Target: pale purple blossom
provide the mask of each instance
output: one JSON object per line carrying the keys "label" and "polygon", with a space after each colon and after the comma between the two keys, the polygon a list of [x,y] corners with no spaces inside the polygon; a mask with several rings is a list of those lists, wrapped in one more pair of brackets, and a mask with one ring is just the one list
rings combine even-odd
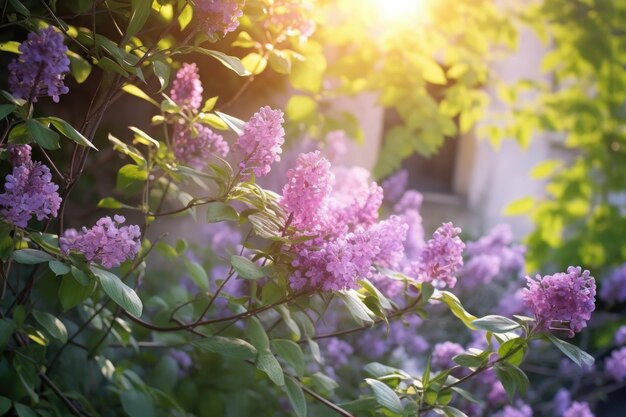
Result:
{"label": "pale purple blossom", "polygon": [[410,209],[413,209],[419,211],[423,202],[423,195],[415,190],[407,190],[402,196],[399,201],[395,204],[393,209],[395,213],[401,214],[405,212]]}
{"label": "pale purple blossom", "polygon": [[293,217],[292,224],[299,228],[310,231],[319,231],[324,225],[327,216],[328,200],[331,193],[334,176],[330,169],[330,164],[318,151],[299,155],[295,168],[287,171],[287,182],[283,188],[281,203]]}
{"label": "pale purple blossom", "polygon": [[386,201],[394,202],[398,200],[404,193],[408,183],[408,170],[402,169],[387,178],[381,183],[384,193],[384,197]]}
{"label": "pale purple blossom", "polygon": [[238,19],[243,15],[244,0],[196,0],[196,12],[202,28],[210,35],[218,33],[224,35],[237,29],[239,25]]}
{"label": "pale purple blossom", "polygon": [[59,95],[68,93],[69,89],[63,82],[65,75],[69,70],[69,59],[66,55],[67,48],[64,44],[64,37],[51,26],[47,27],[36,32],[29,33],[26,41],[22,42],[19,47],[20,55],[11,61],[8,67],[9,71],[9,87],[14,97],[36,102],[38,97],[45,96],[51,96],[54,102],[59,102]]}
{"label": "pale purple blossom", "polygon": [[20,145],[9,144],[7,149],[9,154],[9,161],[12,166],[16,166],[26,164],[31,162],[31,156],[32,150],[31,146],[26,144]]}
{"label": "pale purple blossom", "polygon": [[455,275],[463,265],[463,260],[462,253],[465,246],[458,236],[462,230],[458,227],[454,227],[452,223],[444,223],[433,233],[433,239],[429,240],[426,244],[420,255],[419,260],[411,265],[411,273],[419,282],[430,282],[438,287],[442,287],[446,286],[452,288],[455,286],[457,279]]}
{"label": "pale purple blossom", "polygon": [[523,296],[526,305],[531,308],[537,320],[538,328],[545,331],[555,328],[568,330],[570,337],[585,328],[586,324],[595,308],[596,285],[594,279],[587,270],[583,271],[580,267],[569,267],[566,273],[559,273],[542,277],[537,275],[535,279],[527,277],[527,287],[524,291]]}
{"label": "pale purple blossom", "polygon": [[378,220],[379,214],[378,212],[383,200],[383,189],[370,179],[370,173],[365,169],[358,167],[347,168],[339,167],[334,169],[335,177],[335,181],[333,185],[333,198],[330,204],[330,208],[333,226],[337,231],[341,230],[342,225],[351,226],[369,226],[373,224]]}
{"label": "pale purple blossom", "polygon": [[354,352],[353,348],[350,344],[345,341],[335,337],[327,339],[329,340],[326,343],[325,355],[325,359],[327,359],[333,367],[339,367],[347,364]]}
{"label": "pale purple blossom", "polygon": [[198,110],[202,104],[202,98],[203,88],[200,79],[197,67],[195,63],[183,63],[182,67],[177,72],[170,91],[171,98],[182,110]]}
{"label": "pale purple blossom", "polygon": [[595,417],[591,411],[588,403],[584,402],[573,402],[569,408],[564,412],[563,417]]}
{"label": "pale purple blossom", "polygon": [[626,301],[626,263],[613,271],[607,278],[603,279],[599,295],[602,300],[610,304]]}
{"label": "pale purple blossom", "polygon": [[605,373],[610,377],[615,380],[619,382],[626,380],[626,347],[625,347],[612,351],[610,358],[609,356],[605,361]]}
{"label": "pale purple blossom", "polygon": [[415,209],[406,209],[400,216],[404,223],[408,225],[407,238],[405,242],[405,251],[406,257],[409,262],[418,260],[421,253],[426,243],[425,240],[422,215]]}
{"label": "pale purple blossom", "polygon": [[191,129],[183,125],[176,125],[172,138],[172,142],[174,154],[179,162],[199,170],[204,169],[208,163],[211,155],[217,155],[221,157],[226,157],[229,152],[229,146],[222,136],[214,132],[209,128],[201,124],[195,123]]}
{"label": "pale purple blossom", "polygon": [[456,365],[455,364],[452,358],[462,353],[466,350],[460,344],[452,342],[447,341],[442,343],[438,343],[434,346],[431,358],[431,363],[433,368],[440,369],[450,368]]}
{"label": "pale purple blossom", "polygon": [[325,140],[324,153],[326,157],[332,164],[336,164],[342,161],[347,152],[347,144],[348,138],[344,130],[336,130],[327,133]]}
{"label": "pale purple blossom", "polygon": [[572,402],[570,392],[564,388],[560,388],[557,392],[552,402],[553,407],[556,415],[561,416],[570,406]]}
{"label": "pale purple blossom", "polygon": [[533,415],[532,409],[528,405],[518,401],[515,405],[508,405],[500,411],[492,416],[494,417],[532,417]]}
{"label": "pale purple blossom", "polygon": [[280,160],[281,148],[284,142],[285,131],[282,126],[283,120],[283,112],[279,110],[274,110],[267,106],[260,108],[250,119],[244,126],[244,132],[238,139],[236,145],[242,152],[244,156],[244,160],[241,164],[241,169],[251,169],[258,177],[266,175],[270,172],[272,164]]}
{"label": "pale purple blossom", "polygon": [[367,232],[370,239],[370,245],[378,249],[375,259],[376,264],[388,268],[396,268],[400,263],[404,255],[404,242],[406,238],[408,227],[399,216],[392,216],[387,219],[373,225]]}
{"label": "pale purple blossom", "polygon": [[123,216],[115,215],[113,221],[109,216],[99,219],[91,229],[84,227],[79,231],[72,229],[67,229],[64,234],[59,240],[61,251],[66,255],[71,251],[82,253],[89,262],[95,261],[107,268],[117,267],[127,259],[134,259],[140,248],[140,239],[141,233],[138,225],[120,226],[126,221]]}
{"label": "pale purple blossom", "polygon": [[524,293],[525,291],[522,287],[513,292],[508,292],[504,294],[495,310],[497,314],[508,317],[512,317],[514,315],[527,315],[530,313],[529,308],[526,304],[524,300]]}
{"label": "pale purple blossom", "polygon": [[626,326],[620,326],[615,333],[614,337],[614,341],[617,346],[622,346],[626,345]]}
{"label": "pale purple blossom", "polygon": [[38,162],[27,161],[19,165],[14,166],[12,174],[7,175],[4,187],[4,193],[0,194],[0,213],[11,223],[19,227],[26,227],[29,220],[34,216],[39,220],[47,219],[56,217],[61,203],[61,199],[58,193],[58,186],[52,182],[52,176],[48,167]]}
{"label": "pale purple blossom", "polygon": [[498,405],[506,403],[508,400],[508,396],[502,384],[499,380],[495,380],[492,384],[487,395],[487,399],[490,405]]}
{"label": "pale purple blossom", "polygon": [[274,0],[268,10],[269,19],[268,20],[269,25],[279,33],[290,36],[310,37],[313,33],[315,29],[315,24],[311,17],[313,6],[309,0]]}

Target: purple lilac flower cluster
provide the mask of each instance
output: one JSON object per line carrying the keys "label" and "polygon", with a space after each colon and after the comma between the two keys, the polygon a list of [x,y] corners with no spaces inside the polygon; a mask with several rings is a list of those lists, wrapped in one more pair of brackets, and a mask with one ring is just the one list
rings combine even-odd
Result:
{"label": "purple lilac flower cluster", "polygon": [[591,411],[588,403],[584,402],[573,402],[569,408],[563,413],[563,417],[595,417]]}
{"label": "purple lilac flower cluster", "polygon": [[453,367],[455,364],[452,359],[456,356],[463,353],[466,350],[460,344],[452,342],[447,341],[442,343],[437,343],[433,348],[432,354],[431,361],[433,368],[438,369],[443,369]]}
{"label": "purple lilac flower cluster", "polygon": [[626,264],[625,264],[615,269],[607,278],[602,280],[602,284],[599,295],[602,300],[610,304],[626,301]]}
{"label": "purple lilac flower cluster", "polygon": [[9,161],[12,166],[16,166],[25,164],[30,163],[31,159],[32,150],[31,146],[26,144],[22,145],[17,145],[9,144],[7,149],[9,154]]}
{"label": "purple lilac flower cluster", "polygon": [[124,216],[115,215],[113,221],[109,216],[99,219],[91,229],[84,227],[79,231],[72,229],[67,229],[59,241],[62,252],[67,255],[71,251],[76,251],[82,253],[88,261],[97,261],[105,267],[110,268],[118,266],[126,259],[134,259],[140,248],[140,240],[141,233],[138,225],[120,226],[125,220]]}
{"label": "purple lilac flower cluster", "polygon": [[224,35],[237,29],[239,25],[238,19],[243,15],[244,0],[196,0],[196,9],[202,28],[210,35],[219,33]]}
{"label": "purple lilac flower cluster", "polygon": [[570,337],[585,328],[586,324],[595,308],[596,285],[594,279],[587,270],[583,271],[580,267],[569,267],[566,273],[559,273],[542,277],[538,275],[535,279],[527,277],[527,287],[524,291],[523,296],[525,302],[535,315],[539,329],[547,331],[555,325],[559,328],[565,327],[569,332]]}
{"label": "purple lilac flower cluster", "polygon": [[58,193],[58,185],[52,182],[52,176],[48,167],[30,159],[30,146],[22,145],[17,151],[12,161],[15,163],[12,174],[7,175],[4,187],[4,193],[0,194],[0,213],[11,223],[19,227],[26,227],[29,220],[34,216],[40,221],[46,219],[56,217],[61,203],[61,199]]}
{"label": "purple lilac flower cluster", "polygon": [[347,146],[348,138],[344,130],[336,130],[327,133],[324,142],[325,144],[323,149],[325,157],[333,164],[337,164],[342,161],[347,152]]}
{"label": "purple lilac flower cluster", "polygon": [[293,225],[303,234],[318,237],[294,246],[297,257],[292,264],[296,269],[291,279],[293,289],[308,288],[319,288],[324,291],[339,290],[353,287],[358,278],[372,277],[374,262],[389,267],[396,266],[403,256],[403,243],[408,227],[396,216],[378,223],[378,209],[382,201],[382,191],[361,169],[342,169],[331,172],[330,164],[318,151],[299,156],[296,168],[287,172],[288,182],[283,189],[282,201],[293,220]]}
{"label": "purple lilac flower cluster", "polygon": [[394,202],[401,198],[405,192],[408,182],[408,170],[402,169],[397,172],[386,179],[381,183],[381,185],[384,191],[384,197],[386,201]]}
{"label": "purple lilac flower cluster", "polygon": [[202,104],[202,98],[203,88],[200,79],[197,67],[195,63],[183,63],[182,67],[177,72],[170,91],[171,98],[182,110],[198,110]]}
{"label": "purple lilac flower cluster", "polygon": [[614,341],[617,346],[622,346],[626,345],[626,326],[620,326],[615,333],[614,337]]}
{"label": "purple lilac flower cluster", "polygon": [[179,162],[202,171],[207,164],[210,156],[215,154],[225,158],[229,152],[229,146],[222,136],[214,132],[209,128],[201,124],[195,123],[192,128],[188,128],[183,125],[176,125],[172,138],[174,154]]}
{"label": "purple lilac flower cluster", "polygon": [[509,405],[494,415],[494,417],[532,417],[533,415],[532,409],[528,405],[518,401],[515,405]]}
{"label": "purple lilac flower cluster", "polygon": [[462,230],[458,227],[454,227],[452,223],[443,223],[435,232],[432,239],[428,241],[420,254],[419,260],[411,265],[411,275],[421,282],[430,282],[437,287],[442,287],[447,286],[451,288],[455,286],[457,279],[454,274],[463,266],[463,259],[462,255],[465,245],[458,236]]}
{"label": "purple lilac flower cluster", "polygon": [[59,102],[59,95],[68,93],[69,89],[63,82],[65,75],[69,70],[69,59],[66,55],[67,48],[64,44],[64,38],[62,34],[55,31],[51,25],[36,32],[29,33],[26,41],[19,45],[20,55],[11,61],[8,67],[10,73],[8,82],[12,94],[16,97],[36,102],[38,97],[45,96],[51,96],[54,102]]}
{"label": "purple lilac flower cluster", "polygon": [[605,371],[608,376],[615,380],[619,382],[626,380],[626,347],[619,349],[612,352],[610,357],[605,360]]}
{"label": "purple lilac flower cluster", "polygon": [[476,241],[467,243],[467,251],[468,259],[462,271],[462,283],[464,287],[471,289],[480,285],[484,285],[489,283],[496,279],[503,279],[515,274],[519,275],[524,266],[524,260],[525,248],[520,245],[512,245],[512,232],[510,226],[502,224],[493,228],[488,234]]}
{"label": "purple lilac flower cluster", "polygon": [[280,160],[280,155],[282,151],[281,147],[284,142],[285,131],[282,126],[283,120],[283,112],[279,110],[274,110],[267,106],[265,106],[255,113],[245,125],[243,134],[237,140],[236,145],[244,155],[244,160],[241,164],[241,168],[245,170],[249,169],[253,171],[255,175],[260,177],[268,174],[273,163]]}

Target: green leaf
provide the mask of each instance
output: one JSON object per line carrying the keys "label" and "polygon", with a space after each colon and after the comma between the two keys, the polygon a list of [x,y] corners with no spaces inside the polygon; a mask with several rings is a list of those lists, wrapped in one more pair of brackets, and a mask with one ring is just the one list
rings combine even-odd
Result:
{"label": "green leaf", "polygon": [[70,62],[70,71],[72,75],[75,79],[78,84],[85,82],[91,72],[92,68],[91,64],[88,61],[78,54],[70,50],[66,50],[66,54],[69,58]]}
{"label": "green leaf", "polygon": [[131,0],[131,7],[132,13],[130,18],[125,35],[125,38],[128,39],[135,35],[145,24],[151,13],[152,5],[150,1],[142,0]]}
{"label": "green leaf", "polygon": [[535,197],[524,197],[513,202],[508,205],[504,210],[504,214],[508,216],[517,216],[527,214],[531,212],[534,208],[536,204]]}
{"label": "green leaf", "polygon": [[285,360],[295,370],[298,377],[303,377],[306,366],[304,355],[299,345],[291,340],[283,339],[273,339],[272,343],[274,350],[278,356]]}
{"label": "green leaf", "polygon": [[453,361],[459,365],[464,367],[471,368],[475,368],[479,367],[483,365],[487,362],[488,358],[486,357],[478,356],[471,354],[460,354],[453,357]]}
{"label": "green leaf", "polygon": [[77,281],[72,275],[67,275],[62,278],[58,293],[60,301],[64,311],[66,311],[81,303],[91,295],[96,286],[95,280],[90,280],[87,285],[83,285]]}
{"label": "green leaf", "polygon": [[117,187],[121,189],[125,188],[136,182],[142,182],[148,179],[148,171],[139,166],[132,164],[128,164],[121,167],[117,175]]}
{"label": "green leaf", "polygon": [[192,343],[192,344],[202,350],[213,352],[225,356],[243,360],[254,358],[257,353],[256,348],[244,340],[236,338],[217,336],[210,336],[205,339],[197,340]]}
{"label": "green leaf", "polygon": [[5,42],[1,42],[0,45],[0,51],[10,52],[13,53],[18,54],[22,53],[19,50],[20,42],[14,41],[7,41]]}
{"label": "green leaf", "polygon": [[267,66],[267,59],[263,56],[256,52],[252,52],[242,58],[241,63],[247,72],[251,74],[256,75],[260,74],[264,71]]}
{"label": "green leaf", "polygon": [[54,257],[45,252],[39,250],[31,249],[20,249],[22,250],[17,250],[12,253],[12,258],[17,262],[21,264],[37,264],[51,261],[56,259]]}
{"label": "green leaf", "polygon": [[182,7],[182,9],[178,18],[178,22],[180,26],[181,31],[185,29],[189,24],[191,21],[193,17],[193,9],[189,3],[185,2]]}
{"label": "green leaf", "polygon": [[63,135],[76,143],[80,145],[89,147],[97,151],[98,149],[85,137],[79,132],[69,123],[64,120],[57,117],[50,116],[41,119],[50,123]]}
{"label": "green leaf", "polygon": [[17,107],[15,105],[11,104],[1,104],[0,107],[0,119],[3,119],[13,112]]}
{"label": "green leaf", "polygon": [[108,138],[110,142],[112,142],[114,146],[114,150],[115,150],[124,154],[131,157],[136,164],[142,166],[146,165],[146,161],[144,157],[141,152],[137,149],[133,147],[128,145],[115,137],[113,135],[109,134]]}
{"label": "green leaf", "polygon": [[241,120],[235,117],[216,111],[215,113],[236,133],[239,135],[243,134],[244,128],[245,123]]}
{"label": "green leaf", "polygon": [[510,355],[505,361],[513,365],[518,366],[522,363],[524,357],[527,350],[527,341],[523,338],[519,337],[507,341],[500,346],[498,350],[498,355],[502,358],[507,357],[505,356]]}
{"label": "green leaf", "polygon": [[59,276],[64,275],[70,272],[70,266],[69,266],[64,263],[59,261],[53,260],[48,263],[50,269],[54,272],[56,276]]}
{"label": "green leaf", "polygon": [[523,395],[525,394],[529,385],[529,381],[527,376],[522,370],[515,366],[510,364],[501,362],[497,364],[494,368],[496,375],[502,384],[508,396],[510,403],[512,401],[517,389]]}
{"label": "green leaf", "polygon": [[443,406],[442,409],[447,417],[468,417],[465,413],[460,410],[459,409],[448,406]]}
{"label": "green leaf", "polygon": [[594,357],[590,355],[576,346],[564,341],[559,339],[551,334],[548,333],[544,336],[576,364],[581,367],[584,365],[591,367],[595,361]]}
{"label": "green leaf", "polygon": [[39,417],[37,413],[31,408],[25,405],[19,403],[15,403],[14,406],[17,413],[18,417]]}
{"label": "green leaf", "polygon": [[203,267],[199,263],[191,261],[185,261],[185,265],[189,274],[191,278],[198,287],[205,291],[209,291],[209,279],[207,274]]}
{"label": "green leaf", "polygon": [[205,49],[205,48],[194,47],[192,52],[197,52],[206,55],[210,56],[216,59],[226,67],[236,73],[240,76],[247,76],[252,74],[244,67],[242,62],[239,58],[227,55],[219,51]]}
{"label": "green leaf", "polygon": [[120,396],[122,407],[126,414],[131,417],[153,417],[155,414],[155,406],[152,397],[145,393],[134,390],[124,390]]}
{"label": "green leaf", "polygon": [[478,329],[489,331],[495,333],[506,333],[521,327],[519,323],[505,317],[496,315],[489,315],[473,321],[472,324]]}
{"label": "green leaf", "polygon": [[13,321],[5,318],[6,319],[0,319],[0,353],[5,348],[9,341],[15,329],[15,325]]}
{"label": "green leaf", "polygon": [[206,100],[201,111],[204,112],[209,112],[213,110],[217,102],[218,98],[218,96],[214,96]]}
{"label": "green leaf", "polygon": [[207,222],[211,223],[215,223],[225,221],[231,221],[235,222],[239,220],[239,214],[234,208],[227,204],[219,201],[208,203],[207,207],[206,216]]}
{"label": "green leaf", "polygon": [[337,294],[344,302],[349,311],[355,320],[358,322],[374,323],[372,318],[374,314],[363,302],[356,291],[352,290],[343,290]]}
{"label": "green leaf", "polygon": [[60,149],[59,140],[59,135],[41,122],[36,119],[28,119],[26,122],[27,127],[29,132],[32,136],[36,143],[38,143],[42,148],[50,150]]}
{"label": "green leaf", "polygon": [[153,71],[158,80],[161,87],[158,93],[160,93],[167,88],[169,84],[171,73],[171,69],[170,65],[166,62],[162,60],[156,60],[152,62],[153,67]]}
{"label": "green leaf", "polygon": [[126,85],[122,86],[122,90],[127,93],[147,101],[152,104],[158,108],[160,108],[160,106],[158,102],[151,98],[151,97],[138,87],[134,85],[130,84],[124,84]]}
{"label": "green leaf", "polygon": [[107,197],[102,199],[98,202],[97,207],[102,208],[118,209],[126,206],[123,203],[112,197]]}
{"label": "green leaf", "polygon": [[[12,404],[11,400],[8,398],[1,396],[0,397],[0,416],[4,415],[11,408]],[[0,349],[1,351],[1,346]]]}
{"label": "green leaf", "polygon": [[278,73],[283,74],[289,74],[291,71],[291,60],[290,55],[282,51],[277,49],[270,50],[269,59],[269,63],[271,68]]}
{"label": "green leaf", "polygon": [[155,139],[142,130],[133,126],[129,126],[129,130],[135,133],[135,141],[147,146],[153,146],[158,149],[160,146],[159,142]]}
{"label": "green leaf", "polygon": [[340,407],[347,411],[357,412],[360,411],[366,411],[370,412],[376,408],[378,404],[377,400],[373,397],[364,397],[356,400],[345,403],[338,404]]}
{"label": "green leaf", "polygon": [[103,289],[108,296],[117,304],[129,313],[136,317],[141,317],[143,306],[141,301],[133,289],[132,289],[125,284],[114,274],[108,271],[100,269],[92,266],[91,270],[99,279]]}
{"label": "green leaf", "polygon": [[481,404],[481,401],[477,398],[471,393],[457,386],[451,388],[451,390],[459,394],[459,395],[467,400],[476,404]]}
{"label": "green leaf", "polygon": [[545,179],[549,177],[558,169],[563,166],[563,161],[551,159],[543,161],[537,165],[532,169],[530,174],[531,178],[537,180],[541,180]]}
{"label": "green leaf", "polygon": [[250,48],[255,47],[256,43],[248,32],[242,31],[240,32],[239,32],[236,39],[231,45],[233,47]]}
{"label": "green leaf", "polygon": [[232,265],[234,269],[237,273],[239,277],[246,279],[253,280],[257,280],[268,276],[264,268],[256,264],[244,257],[236,255],[232,255],[230,260]]}
{"label": "green leaf", "polygon": [[431,299],[441,301],[448,305],[452,313],[464,323],[466,327],[472,330],[476,330],[475,326],[473,325],[473,321],[477,320],[477,317],[467,312],[463,306],[458,298],[453,294],[447,291],[436,291]]}
{"label": "green leaf", "polygon": [[303,391],[299,384],[291,377],[287,377],[285,380],[285,390],[286,392],[292,407],[297,417],[307,417],[307,405]]}
{"label": "green leaf", "polygon": [[310,97],[301,95],[292,95],[289,100],[286,107],[286,113],[288,118],[295,123],[300,123],[305,121],[317,114],[317,102]]}
{"label": "green leaf", "polygon": [[17,13],[18,13],[24,16],[28,17],[30,16],[30,12],[28,8],[22,4],[19,0],[9,0],[9,1]]}
{"label": "green leaf", "polygon": [[259,351],[269,349],[269,339],[265,330],[262,324],[258,318],[252,317],[248,323],[248,329],[252,345]]}
{"label": "green leaf", "polygon": [[265,373],[270,379],[273,383],[279,386],[283,386],[285,383],[284,376],[282,368],[277,360],[273,354],[269,349],[265,349],[258,353],[256,362],[257,364],[257,368]]}
{"label": "green leaf", "polygon": [[447,80],[444,71],[439,64],[434,61],[430,59],[425,59],[421,61],[422,75],[426,81],[432,84],[441,85],[447,85]]}
{"label": "green leaf", "polygon": [[63,343],[67,343],[68,336],[66,327],[61,321],[50,313],[33,310],[32,313],[35,319],[46,331],[51,336],[55,338]]}
{"label": "green leaf", "polygon": [[402,414],[403,410],[402,404],[399,398],[395,392],[389,387],[384,383],[374,379],[366,378],[365,380],[368,385],[372,388],[373,392],[378,404],[394,413],[398,414]]}

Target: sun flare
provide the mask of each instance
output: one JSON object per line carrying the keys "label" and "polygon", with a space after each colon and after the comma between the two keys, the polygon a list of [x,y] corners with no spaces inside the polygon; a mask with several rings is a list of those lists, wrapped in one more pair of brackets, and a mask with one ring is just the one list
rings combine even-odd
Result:
{"label": "sun flare", "polygon": [[428,0],[372,0],[377,12],[382,19],[391,21],[396,20],[405,20],[417,18],[424,10],[425,4]]}

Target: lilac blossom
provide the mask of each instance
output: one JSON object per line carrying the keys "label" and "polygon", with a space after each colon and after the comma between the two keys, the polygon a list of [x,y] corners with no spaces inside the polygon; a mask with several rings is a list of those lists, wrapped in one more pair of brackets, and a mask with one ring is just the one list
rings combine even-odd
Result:
{"label": "lilac blossom", "polygon": [[596,288],[594,279],[587,270],[583,271],[580,267],[569,267],[566,273],[559,273],[542,277],[537,275],[535,279],[527,277],[527,287],[524,291],[523,296],[526,305],[531,308],[537,320],[537,325],[539,329],[546,331],[554,327],[568,329],[569,336],[573,337],[575,333],[585,328],[586,324],[595,308],[595,300]]}
{"label": "lilac blossom", "polygon": [[69,59],[66,55],[67,48],[64,44],[64,38],[62,34],[55,31],[51,25],[36,32],[29,33],[26,41],[22,42],[19,47],[20,55],[11,61],[8,67],[10,73],[8,82],[10,90],[14,97],[36,102],[38,97],[49,95],[55,103],[59,101],[59,95],[68,93],[69,89],[63,82],[65,75],[69,70]]}
{"label": "lilac blossom", "polygon": [[451,288],[455,286],[457,279],[454,274],[463,266],[463,260],[462,253],[465,246],[458,236],[462,230],[458,227],[454,227],[452,223],[443,223],[435,232],[432,239],[427,242],[420,255],[419,260],[411,264],[411,273],[419,282],[430,282],[439,287],[447,286]]}
{"label": "lilac blossom", "polygon": [[556,414],[560,416],[569,408],[572,402],[570,393],[567,389],[561,388],[557,392],[552,402],[553,407]]}
{"label": "lilac blossom", "polygon": [[328,199],[332,191],[332,184],[334,180],[334,175],[330,169],[330,163],[320,155],[319,151],[299,155],[297,160],[296,167],[287,171],[287,182],[283,188],[281,203],[293,217],[292,224],[297,227],[311,231],[320,231],[327,215]]}
{"label": "lilac blossom", "polygon": [[406,209],[400,216],[405,224],[408,226],[407,237],[405,244],[405,253],[408,261],[413,261],[418,260],[421,253],[426,243],[425,239],[422,216],[420,214],[417,209]]}
{"label": "lilac blossom", "polygon": [[584,402],[573,402],[569,408],[564,412],[563,417],[595,417],[591,411],[588,403]]}
{"label": "lilac blossom", "polygon": [[626,264],[625,264],[615,269],[606,279],[602,280],[602,283],[599,295],[602,300],[610,304],[626,301]]}
{"label": "lilac blossom", "polygon": [[383,197],[383,190],[374,182],[370,180],[370,175],[368,171],[359,167],[345,168],[339,167],[334,169],[335,177],[335,181],[333,185],[333,198],[330,204],[332,222],[336,230],[340,230],[341,225],[356,226],[369,226],[375,223],[378,219],[378,211],[382,203]]}
{"label": "lilac blossom", "polygon": [[375,258],[376,264],[388,268],[396,268],[400,263],[404,255],[404,242],[406,238],[408,227],[399,216],[392,216],[387,219],[375,224],[367,231],[370,239],[370,244],[379,250]]}
{"label": "lilac blossom", "polygon": [[527,315],[530,313],[529,308],[526,304],[524,300],[524,296],[525,290],[521,288],[513,292],[509,292],[504,295],[501,299],[498,305],[495,310],[499,314],[503,316],[510,317],[514,315]]}
{"label": "lilac blossom", "polygon": [[337,130],[327,133],[325,139],[324,154],[331,163],[336,164],[342,161],[347,152],[347,144],[348,138],[346,134],[343,130]]}
{"label": "lilac blossom", "polygon": [[310,17],[313,7],[312,3],[308,0],[274,0],[268,10],[269,17],[268,22],[272,27],[280,33],[285,35],[292,36],[310,37],[313,33],[315,29],[315,23]]}
{"label": "lilac blossom", "polygon": [[454,366],[453,357],[463,353],[466,350],[460,344],[452,342],[447,341],[445,342],[436,344],[433,349],[431,361],[433,368],[441,369],[450,368]]}
{"label": "lilac blossom", "polygon": [[618,349],[612,352],[610,357],[605,360],[605,371],[608,376],[615,380],[619,382],[626,380],[626,347]]}
{"label": "lilac blossom", "polygon": [[82,253],[89,262],[95,261],[107,268],[117,267],[127,259],[134,259],[140,248],[140,239],[141,233],[138,225],[120,226],[126,221],[123,216],[115,215],[113,221],[109,216],[99,219],[91,229],[84,227],[79,231],[72,229],[67,229],[64,234],[59,240],[61,251],[66,255],[71,251]]}
{"label": "lilac blossom", "polygon": [[615,333],[614,337],[614,341],[617,346],[622,346],[626,345],[626,326],[620,326]]}
{"label": "lilac blossom", "polygon": [[14,166],[12,174],[7,175],[4,187],[4,193],[0,194],[0,213],[11,223],[19,227],[26,227],[29,220],[34,216],[39,220],[47,219],[56,217],[61,203],[61,199],[58,193],[58,186],[52,182],[52,176],[48,167],[38,162],[33,162],[26,160],[23,164]]}
{"label": "lilac blossom", "polygon": [[347,364],[354,351],[353,347],[347,342],[337,338],[333,337],[328,339],[326,343],[325,358],[329,360],[331,366],[335,367],[339,367]]}
{"label": "lilac blossom", "polygon": [[9,154],[9,161],[12,166],[16,166],[31,163],[31,158],[32,150],[31,146],[26,144],[20,145],[9,144],[7,149]]}
{"label": "lilac blossom", "polygon": [[229,152],[229,146],[222,136],[214,132],[209,128],[196,122],[191,129],[181,125],[176,125],[172,138],[174,154],[179,162],[192,167],[196,169],[201,170],[205,168],[211,155],[218,155],[225,158]]}
{"label": "lilac blossom", "polygon": [[201,25],[206,32],[210,35],[219,33],[224,35],[237,29],[239,25],[238,19],[243,15],[244,0],[196,0],[196,11]]}
{"label": "lilac blossom", "polygon": [[178,373],[179,379],[187,375],[189,371],[193,364],[193,361],[190,355],[186,352],[182,350],[178,349],[172,349],[168,351],[168,352],[171,357],[175,360],[179,368]]}
{"label": "lilac blossom", "polygon": [[241,169],[251,169],[258,177],[266,175],[270,172],[272,163],[280,161],[281,147],[284,142],[285,131],[282,126],[283,120],[283,112],[279,110],[274,110],[267,106],[260,108],[250,119],[244,126],[244,132],[238,139],[236,145],[244,155],[244,160],[241,164]]}
{"label": "lilac blossom", "polygon": [[487,395],[487,399],[490,405],[500,405],[506,403],[508,400],[508,396],[502,384],[499,380],[495,380],[492,384]]}
{"label": "lilac blossom", "polygon": [[533,415],[532,409],[528,405],[518,401],[515,405],[508,405],[503,409],[494,415],[493,417],[532,417]]}
{"label": "lilac blossom", "polygon": [[422,325],[422,319],[416,314],[405,316],[402,321],[395,321],[390,324],[389,342],[404,349],[404,351],[410,355],[418,355],[428,350],[429,346],[428,342],[420,335],[419,336],[417,329]]}
{"label": "lilac blossom", "polygon": [[200,79],[197,67],[195,63],[183,63],[182,67],[177,72],[170,91],[171,98],[178,106],[184,110],[198,110],[202,104],[202,98],[203,88]]}
{"label": "lilac blossom", "polygon": [[392,202],[396,201],[402,197],[405,192],[408,182],[408,170],[402,169],[397,172],[386,179],[381,183],[381,185],[384,191],[384,197],[386,201]]}
{"label": "lilac blossom", "polygon": [[399,201],[395,204],[393,209],[395,213],[401,214],[405,212],[410,209],[413,209],[419,211],[423,202],[423,195],[415,190],[407,190],[402,196]]}

